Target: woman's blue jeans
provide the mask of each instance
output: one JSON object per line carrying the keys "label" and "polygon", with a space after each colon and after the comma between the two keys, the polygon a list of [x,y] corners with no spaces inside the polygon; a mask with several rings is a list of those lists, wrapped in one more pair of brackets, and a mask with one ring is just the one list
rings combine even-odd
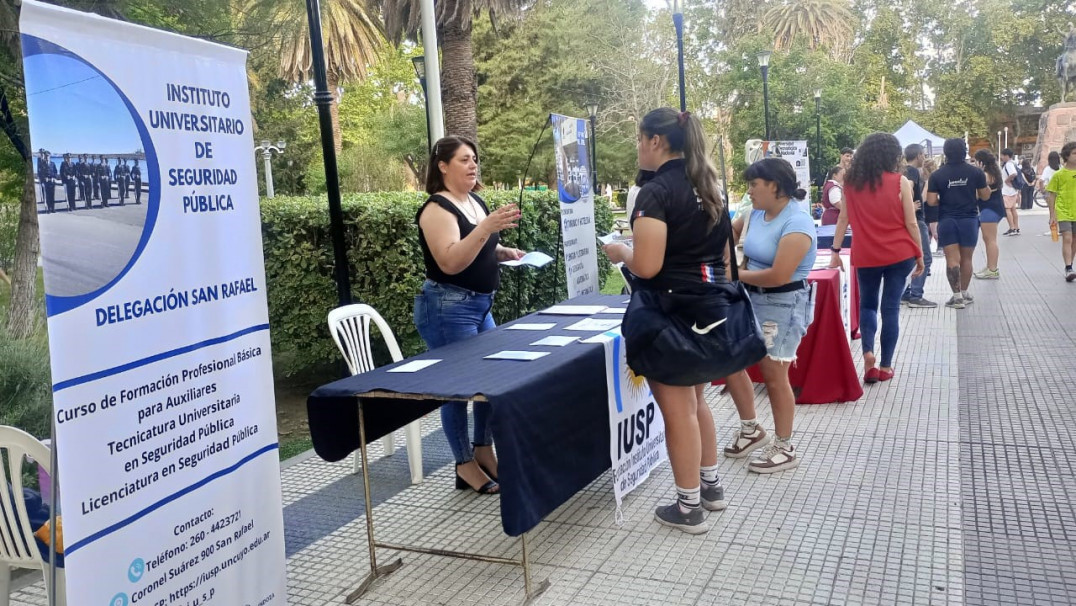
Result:
{"label": "woman's blue jeans", "polygon": [[875,349],[875,338],[878,331],[878,312],[881,311],[882,322],[881,343],[882,348],[880,367],[887,368],[892,367],[892,360],[899,336],[900,299],[908,284],[908,279],[916,265],[914,257],[891,265],[856,269],[860,294],[860,329],[862,341],[862,349],[864,353],[873,353]]}
{"label": "woman's blue jeans", "polygon": [[[474,292],[454,286],[426,280],[419,295],[415,297],[414,320],[416,328],[430,350],[475,336],[496,327],[490,312],[494,295]],[[474,459],[472,444],[468,434],[467,402],[454,401],[444,403],[441,408],[442,425],[457,464],[465,463]],[[492,409],[489,402],[474,402],[474,445],[492,445],[492,436],[489,421]]]}

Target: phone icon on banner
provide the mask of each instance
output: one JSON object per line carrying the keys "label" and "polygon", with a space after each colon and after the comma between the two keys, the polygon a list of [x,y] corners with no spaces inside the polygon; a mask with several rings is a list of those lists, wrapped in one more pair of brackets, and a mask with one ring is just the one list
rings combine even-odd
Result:
{"label": "phone icon on banner", "polygon": [[129,602],[127,594],[123,593],[119,593],[114,596],[110,602],[108,606],[128,606]]}

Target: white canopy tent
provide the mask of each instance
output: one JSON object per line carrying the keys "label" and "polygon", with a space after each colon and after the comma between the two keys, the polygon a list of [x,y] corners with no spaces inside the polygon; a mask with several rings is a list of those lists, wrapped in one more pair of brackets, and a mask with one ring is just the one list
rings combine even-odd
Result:
{"label": "white canopy tent", "polygon": [[941,155],[945,139],[930,132],[913,121],[909,120],[899,129],[894,134],[903,148],[916,143],[924,146],[927,150],[928,156],[933,155]]}

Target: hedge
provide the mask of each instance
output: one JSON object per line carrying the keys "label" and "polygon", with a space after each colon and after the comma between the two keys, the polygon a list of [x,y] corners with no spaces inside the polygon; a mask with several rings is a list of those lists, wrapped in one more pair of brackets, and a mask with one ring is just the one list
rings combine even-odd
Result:
{"label": "hedge", "polygon": [[[263,198],[261,208],[271,333],[275,354],[288,362],[277,371],[289,375],[340,360],[327,330],[326,313],[337,305],[337,292],[333,277],[333,258],[326,198],[322,196]],[[426,195],[416,192],[386,192],[348,195],[342,201],[353,301],[371,305],[387,320],[406,356],[414,355],[426,349],[413,326],[413,301],[424,279],[423,265],[414,218]],[[502,281],[493,312],[498,324],[510,320],[567,298],[559,224],[559,207],[554,190],[524,193],[520,225],[501,234],[503,244],[528,251],[541,250],[559,260],[539,270],[528,266],[502,270]],[[482,196],[492,208],[519,201],[519,191],[485,191]],[[613,216],[606,204],[597,203],[595,223],[598,236],[612,231]],[[598,255],[601,285],[612,269],[603,255]]]}

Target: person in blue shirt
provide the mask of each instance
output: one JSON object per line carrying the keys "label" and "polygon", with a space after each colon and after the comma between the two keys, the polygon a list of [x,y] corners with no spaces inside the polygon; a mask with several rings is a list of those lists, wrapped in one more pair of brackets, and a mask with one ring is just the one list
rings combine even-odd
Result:
{"label": "person in blue shirt", "polygon": [[[742,238],[746,269],[738,274],[748,291],[767,346],[767,356],[759,363],[770,399],[775,425],[775,438],[771,444],[758,452],[748,466],[749,470],[759,473],[773,473],[798,467],[799,455],[792,443],[795,397],[788,376],[790,366],[795,360],[798,347],[814,317],[814,303],[807,279],[816,259],[817,237],[813,220],[792,201],[805,195],[798,185],[793,167],[781,158],[766,158],[753,163],[745,173],[753,208],[745,235],[743,217],[737,217],[733,224],[734,233]],[[734,437],[733,448],[746,439],[766,441],[768,437],[757,424],[753,401],[736,404],[742,425]]]}

